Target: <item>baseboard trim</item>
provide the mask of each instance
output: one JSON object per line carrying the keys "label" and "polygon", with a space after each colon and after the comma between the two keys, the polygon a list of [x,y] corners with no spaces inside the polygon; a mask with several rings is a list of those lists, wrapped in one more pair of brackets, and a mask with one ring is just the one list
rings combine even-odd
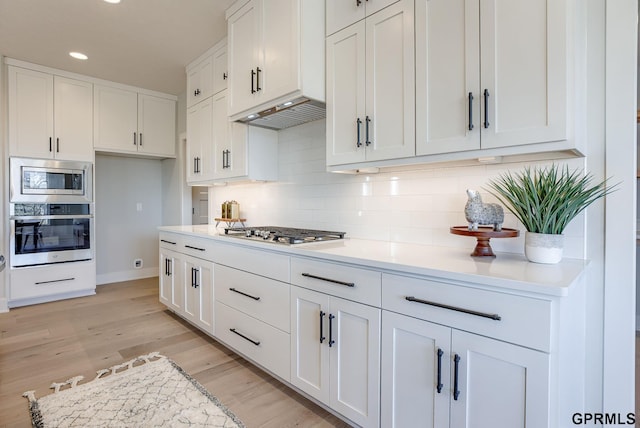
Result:
{"label": "baseboard trim", "polygon": [[0,298],[0,313],[2,313],[9,312],[8,301],[8,299],[6,298]]}
{"label": "baseboard trim", "polygon": [[96,279],[97,285],[101,285],[132,280],[147,278],[158,276],[158,267],[148,267],[150,268],[136,269],[125,271],[113,272],[102,274],[97,274]]}

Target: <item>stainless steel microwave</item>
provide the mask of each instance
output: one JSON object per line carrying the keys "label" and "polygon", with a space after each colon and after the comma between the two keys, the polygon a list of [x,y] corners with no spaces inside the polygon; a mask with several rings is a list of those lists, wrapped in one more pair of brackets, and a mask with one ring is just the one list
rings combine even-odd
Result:
{"label": "stainless steel microwave", "polygon": [[92,192],[92,163],[88,162],[43,159],[19,158],[11,157],[10,162],[10,202],[53,203],[93,203]]}

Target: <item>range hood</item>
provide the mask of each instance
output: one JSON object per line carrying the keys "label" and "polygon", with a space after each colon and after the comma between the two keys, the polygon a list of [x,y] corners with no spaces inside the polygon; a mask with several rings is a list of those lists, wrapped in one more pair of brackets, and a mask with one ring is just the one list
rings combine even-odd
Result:
{"label": "range hood", "polygon": [[295,126],[312,121],[326,118],[326,113],[325,104],[321,102],[304,97],[297,98],[239,119],[237,121],[251,125],[275,130],[279,130]]}

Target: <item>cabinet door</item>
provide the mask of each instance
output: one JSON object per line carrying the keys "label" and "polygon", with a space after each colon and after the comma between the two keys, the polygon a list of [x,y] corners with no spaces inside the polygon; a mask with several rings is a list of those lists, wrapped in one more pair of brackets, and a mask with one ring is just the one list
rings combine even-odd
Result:
{"label": "cabinet door", "polygon": [[159,289],[159,300],[170,309],[182,314],[183,302],[183,283],[184,279],[182,275],[183,269],[181,257],[178,253],[161,249],[160,254]]}
{"label": "cabinet door", "polygon": [[228,71],[227,60],[227,49],[226,44],[217,50],[213,53],[213,88],[212,93],[215,94],[227,88]]}
{"label": "cabinet door", "polygon": [[382,312],[382,377],[381,400],[381,426],[398,428],[407,427],[423,427],[436,428],[449,426],[449,399],[451,391],[450,356],[451,328],[446,327],[387,311]]}
{"label": "cabinet door", "polygon": [[93,85],[88,82],[55,76],[54,81],[54,120],[55,138],[53,146],[55,159],[93,161]]}
{"label": "cabinet door", "polygon": [[210,175],[214,178],[218,178],[226,176],[226,172],[231,170],[231,163],[230,156],[231,146],[230,123],[227,113],[228,109],[227,102],[227,91],[222,91],[212,97],[212,141],[206,151],[210,160]]}
{"label": "cabinet door", "polygon": [[190,68],[187,73],[187,107],[190,107],[207,98],[213,93],[213,82],[214,60],[212,56],[208,56],[199,63]]}
{"label": "cabinet door", "polygon": [[138,151],[143,153],[171,157],[175,157],[175,146],[176,142],[175,129],[175,101],[167,99],[143,94],[138,94]]}
{"label": "cabinet door", "polygon": [[416,155],[423,155],[480,149],[481,122],[480,61],[478,2],[465,0],[431,0],[427,2],[416,2]]}
{"label": "cabinet door", "polygon": [[112,87],[94,85],[94,145],[97,150],[115,151],[126,153],[137,153],[138,149],[137,124],[137,93],[130,91]]}
{"label": "cabinet door", "polygon": [[567,139],[567,38],[569,34],[567,20],[567,6],[565,1],[529,0],[489,0],[480,2],[481,60],[482,92],[487,91],[488,112],[483,112],[482,120],[487,122],[487,128],[482,130],[482,148],[491,148],[563,140]]}
{"label": "cabinet door", "polygon": [[[505,428],[528,427],[549,427],[550,365],[548,354],[465,332],[453,330],[452,339],[451,363],[453,376],[451,406],[451,426],[456,428],[469,427],[486,427]],[[459,393],[456,395],[456,377]],[[454,361],[459,356],[459,363]]]}
{"label": "cabinet door", "polygon": [[327,151],[326,156],[328,165],[337,165],[365,161],[365,23],[362,21],[326,38],[326,52],[327,114],[326,125]]}
{"label": "cabinet door", "polygon": [[304,392],[326,404],[330,403],[329,395],[330,391],[329,355],[330,349],[328,345],[328,326],[327,321],[328,317],[329,299],[327,295],[293,286],[291,286],[291,383]]}
{"label": "cabinet door", "polygon": [[212,98],[210,97],[188,110],[187,115],[187,148],[186,159],[187,183],[205,180],[204,171],[210,171],[214,167],[210,164],[211,160],[210,146],[211,148],[213,137],[213,129],[212,125],[213,115],[213,111]]}
{"label": "cabinet door", "polygon": [[[227,178],[246,176],[249,174],[248,153],[251,135],[255,130],[259,135],[263,129],[259,129],[240,123],[231,123],[229,131],[231,136],[226,162],[228,166],[224,169],[223,176]],[[256,161],[261,162],[257,158]]]}
{"label": "cabinet door", "polygon": [[248,109],[254,104],[257,91],[255,74],[260,66],[258,54],[258,44],[260,39],[259,16],[259,10],[255,1],[251,1],[231,16],[228,20],[228,64],[229,68],[228,95],[229,117]]}
{"label": "cabinet door", "polygon": [[49,74],[16,67],[8,66],[8,75],[9,153],[12,156],[23,156],[49,158],[53,156],[53,99],[54,95],[53,86],[53,76]]}
{"label": "cabinet door", "polygon": [[189,257],[185,257],[182,275],[183,279],[182,283],[183,287],[183,315],[189,320],[194,323],[196,323],[199,317],[199,291],[197,287],[198,282],[199,268],[198,261]]}
{"label": "cabinet door", "polygon": [[366,160],[380,160],[415,156],[415,82],[414,53],[414,13],[412,0],[403,0],[371,16],[366,19],[366,115],[363,119],[365,131]]}
{"label": "cabinet door", "polygon": [[198,265],[197,277],[198,305],[198,315],[196,323],[199,326],[207,333],[213,334],[214,330],[214,302],[213,263],[205,261],[201,261]]}
{"label": "cabinet door", "polygon": [[334,341],[330,354],[331,401],[330,407],[362,426],[373,427],[379,426],[380,362],[380,309],[337,298],[330,298],[328,341]]}
{"label": "cabinet door", "polygon": [[300,87],[300,17],[301,9],[300,0],[260,0],[260,27],[262,27],[260,45],[260,55],[263,59],[263,71],[259,76],[259,82],[258,103],[264,103],[286,95]]}

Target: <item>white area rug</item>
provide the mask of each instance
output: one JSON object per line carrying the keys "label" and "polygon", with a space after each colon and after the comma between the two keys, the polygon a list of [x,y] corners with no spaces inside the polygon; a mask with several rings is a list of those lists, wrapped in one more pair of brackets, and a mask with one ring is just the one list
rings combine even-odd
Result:
{"label": "white area rug", "polygon": [[95,379],[78,386],[78,382],[84,378],[80,375],[62,383],[53,383],[51,387],[55,392],[37,400],[33,391],[27,391],[23,395],[28,398],[33,427],[211,427],[240,428],[244,427],[243,423],[229,410],[196,381],[171,360],[157,353],[151,353],[116,366],[98,371]]}

